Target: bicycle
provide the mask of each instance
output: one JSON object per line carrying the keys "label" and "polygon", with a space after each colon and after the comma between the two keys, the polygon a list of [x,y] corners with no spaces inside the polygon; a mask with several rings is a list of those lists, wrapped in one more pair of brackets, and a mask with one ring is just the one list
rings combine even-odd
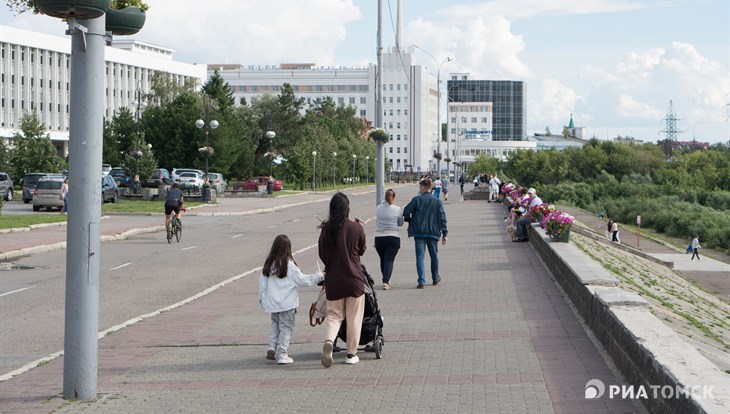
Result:
{"label": "bicycle", "polygon": [[178,219],[176,214],[173,214],[170,219],[170,223],[167,230],[167,240],[170,245],[173,234],[177,242],[180,242],[182,230],[182,227],[180,222]]}

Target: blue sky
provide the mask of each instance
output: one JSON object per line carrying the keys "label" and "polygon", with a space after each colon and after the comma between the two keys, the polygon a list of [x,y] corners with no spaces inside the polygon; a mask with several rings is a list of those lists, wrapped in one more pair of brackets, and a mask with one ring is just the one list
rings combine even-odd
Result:
{"label": "blue sky", "polygon": [[[403,44],[418,44],[440,60],[448,56],[455,60],[442,66],[442,77],[451,72],[470,72],[475,79],[506,79],[526,81],[528,93],[528,132],[560,131],[573,112],[576,125],[586,127],[588,134],[603,138],[628,135],[651,142],[662,138],[663,121],[671,99],[683,131],[679,139],[718,142],[730,142],[730,36],[730,0],[403,0]],[[151,6],[145,28],[134,38],[175,49],[175,59],[189,62],[208,63],[278,64],[284,62],[311,62],[319,65],[344,66],[366,65],[376,59],[377,0],[211,0],[204,2],[189,0],[148,0]],[[62,35],[65,28],[61,22],[45,16],[13,15],[2,0],[0,23]],[[397,0],[383,0],[384,47],[393,46]],[[429,67],[434,61],[416,49],[416,60]]]}

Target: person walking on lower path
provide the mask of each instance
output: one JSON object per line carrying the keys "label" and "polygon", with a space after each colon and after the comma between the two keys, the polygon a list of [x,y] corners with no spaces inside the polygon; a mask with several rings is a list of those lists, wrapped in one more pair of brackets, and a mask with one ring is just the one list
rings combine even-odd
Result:
{"label": "person walking on lower path", "polygon": [[400,240],[399,227],[403,225],[404,221],[401,208],[393,204],[395,197],[395,193],[392,189],[388,189],[385,194],[385,202],[380,205],[376,208],[376,229],[374,237],[375,248],[380,258],[380,266],[382,277],[383,287],[384,291],[389,289],[395,258],[400,247]]}
{"label": "person walking on lower path", "polygon": [[613,221],[611,228],[612,241],[618,243],[620,243],[618,225],[617,221]]}
{"label": "person walking on lower path", "polygon": [[442,182],[439,176],[433,183],[433,194],[435,198],[440,199],[441,192],[442,186]]}
{"label": "person walking on lower path", "polygon": [[419,183],[420,194],[412,199],[405,207],[403,212],[404,220],[409,223],[408,236],[415,238],[416,264],[418,276],[418,283],[417,288],[422,289],[425,284],[425,271],[424,266],[425,252],[427,248],[431,261],[431,274],[433,285],[438,285],[441,280],[439,273],[438,244],[439,238],[444,246],[447,242],[447,222],[443,204],[440,200],[430,196],[430,182],[423,180]]}
{"label": "person walking on lower path", "polygon": [[692,246],[692,250],[693,254],[692,253],[691,262],[692,260],[693,262],[696,255],[698,262],[700,259],[699,252],[699,248],[701,248],[701,246],[699,242],[698,235],[694,235],[691,246]]}
{"label": "person walking on lower path", "polygon": [[356,364],[359,360],[356,350],[359,344],[364,313],[364,304],[365,282],[362,275],[361,256],[366,252],[366,242],[363,221],[349,221],[349,200],[344,193],[338,192],[331,198],[328,219],[320,224],[321,231],[318,244],[319,256],[325,266],[325,276],[324,283],[327,300],[325,321],[326,333],[321,362],[326,369],[333,364],[333,344],[339,331],[342,321],[346,320],[347,353],[346,364]]}
{"label": "person walking on lower path", "polygon": [[295,324],[295,318],[296,310],[299,305],[298,286],[312,286],[323,280],[325,276],[320,272],[308,275],[302,273],[293,258],[291,250],[291,243],[287,235],[278,235],[274,240],[269,254],[265,261],[259,281],[259,303],[266,312],[271,314],[271,328],[267,354],[266,359],[275,360],[280,365],[293,363],[293,359],[288,355],[288,348]]}
{"label": "person walking on lower path", "polygon": [[461,174],[458,181],[460,186],[460,194],[463,195],[464,189],[464,185],[466,181],[464,176]]}

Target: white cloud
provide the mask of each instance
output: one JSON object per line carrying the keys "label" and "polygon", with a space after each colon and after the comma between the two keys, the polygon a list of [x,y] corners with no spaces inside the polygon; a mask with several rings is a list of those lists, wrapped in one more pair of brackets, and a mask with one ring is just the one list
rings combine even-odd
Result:
{"label": "white cloud", "polygon": [[575,113],[578,102],[585,100],[568,86],[554,78],[536,79],[531,85],[535,87],[528,88],[528,112],[527,116],[531,126],[533,126],[535,131],[542,132],[546,126],[550,128],[552,132],[560,131],[561,127],[568,125],[572,113],[578,126],[583,126],[594,118],[590,113]]}
{"label": "white cloud", "polygon": [[633,118],[642,118],[652,120],[660,120],[663,115],[662,111],[646,103],[637,101],[636,99],[631,96],[623,94],[619,96],[618,109],[618,113],[624,117]]}
{"label": "white cloud", "polygon": [[[511,33],[510,22],[501,16],[486,16],[473,15],[468,19],[461,20],[458,25],[449,23],[439,24],[419,19],[410,23],[406,28],[405,37],[418,46],[427,45],[426,49],[437,59],[449,56],[455,59],[445,68],[450,72],[469,72],[475,78],[499,78],[522,79],[532,78],[534,74],[517,55],[526,48],[522,36]],[[428,66],[433,62],[429,57],[419,56],[420,52],[416,51],[416,60]]]}
{"label": "white cloud", "polygon": [[475,15],[500,15],[509,18],[527,18],[535,16],[547,16],[574,15],[598,13],[615,13],[636,10],[656,6],[634,1],[608,0],[493,0],[474,5],[458,5],[449,7],[444,10],[445,15],[455,19],[469,18]]}

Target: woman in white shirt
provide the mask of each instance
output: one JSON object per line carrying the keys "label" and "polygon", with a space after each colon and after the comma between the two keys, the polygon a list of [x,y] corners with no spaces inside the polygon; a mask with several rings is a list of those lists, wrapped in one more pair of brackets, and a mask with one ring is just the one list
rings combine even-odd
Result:
{"label": "woman in white shirt", "polygon": [[404,221],[401,208],[393,204],[395,197],[395,193],[392,189],[388,189],[385,194],[385,202],[376,208],[376,229],[374,237],[376,250],[380,258],[380,266],[383,284],[383,289],[386,290],[390,288],[389,284],[393,269],[394,261],[400,247],[400,242],[399,227],[403,225]]}

